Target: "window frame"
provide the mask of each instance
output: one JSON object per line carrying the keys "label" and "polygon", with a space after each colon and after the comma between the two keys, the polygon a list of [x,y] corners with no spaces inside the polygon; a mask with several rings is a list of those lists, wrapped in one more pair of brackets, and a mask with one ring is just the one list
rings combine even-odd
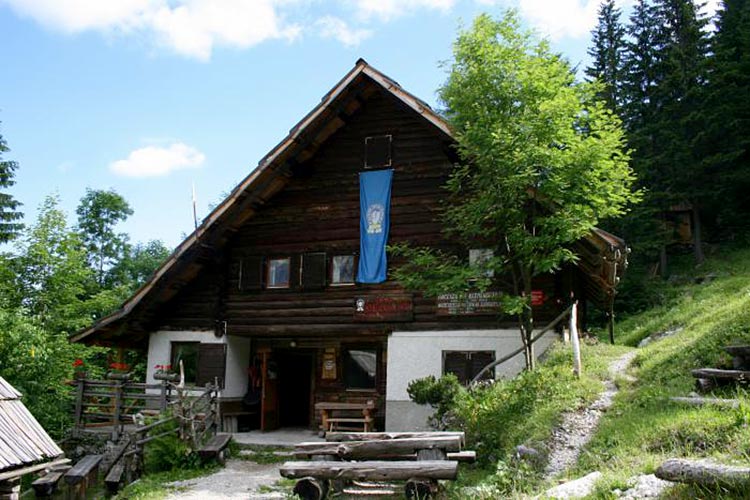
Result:
{"label": "window frame", "polygon": [[[352,286],[356,285],[357,261],[357,254],[353,253],[345,253],[335,254],[331,255],[330,267],[329,282],[330,286],[338,287],[345,286]],[[334,281],[335,261],[336,257],[352,257],[352,282],[338,282]]]}
{"label": "window frame", "polygon": [[[490,248],[469,248],[469,262],[470,266],[481,263],[494,258],[495,254],[494,249]],[[494,269],[489,269],[484,272],[485,277],[490,278],[494,277]]]}
{"label": "window frame", "polygon": [[[446,364],[447,356],[452,353],[459,353],[465,355],[464,364],[464,368],[467,369],[467,373],[466,381],[461,381],[461,377],[456,375],[462,385],[468,385],[474,378],[478,372],[474,373],[471,369],[471,356],[478,353],[491,354],[492,361],[497,360],[497,351],[490,349],[462,350],[452,349],[445,349],[441,351],[442,360],[441,365],[441,374],[445,376],[448,372],[446,370]],[[495,370],[493,369],[485,373],[481,380],[494,380],[495,376]]]}
{"label": "window frame", "polygon": [[[376,344],[344,344],[340,346],[341,366],[341,382],[346,392],[352,392],[377,393],[380,382],[381,371],[380,367],[382,356],[382,347]],[[353,387],[349,385],[347,378],[347,354],[352,350],[357,351],[374,351],[375,355],[375,371],[373,387]]]}
{"label": "window frame", "polygon": [[[264,288],[270,290],[282,290],[291,288],[292,276],[292,256],[283,256],[281,257],[269,257],[265,259],[264,280]],[[275,261],[286,261],[287,265],[287,282],[283,285],[271,285],[271,263]]]}

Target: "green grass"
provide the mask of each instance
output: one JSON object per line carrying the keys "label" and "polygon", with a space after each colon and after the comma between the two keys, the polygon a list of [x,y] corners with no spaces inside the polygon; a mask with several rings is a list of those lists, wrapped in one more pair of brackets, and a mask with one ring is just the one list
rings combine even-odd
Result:
{"label": "green grass", "polygon": [[119,492],[114,498],[114,500],[156,500],[164,498],[169,494],[176,491],[180,491],[180,488],[170,487],[166,485],[176,481],[182,481],[207,475],[212,473],[219,469],[219,466],[215,465],[210,467],[199,469],[181,469],[144,475],[137,481],[129,485]]}
{"label": "green grass", "polygon": [[[738,251],[709,260],[699,269],[683,268],[681,284],[673,285],[669,293],[670,299],[663,305],[626,319],[619,324],[620,341],[628,345],[635,345],[648,335],[681,327],[678,333],[651,343],[638,351],[631,372],[639,380],[623,387],[610,411],[604,415],[595,436],[581,457],[575,475],[581,475],[594,470],[601,470],[605,475],[596,493],[595,498],[611,498],[612,488],[626,485],[627,479],[638,474],[653,472],[664,459],[674,457],[706,457],[726,462],[750,463],[750,396],[743,389],[729,388],[715,391],[716,396],[737,398],[742,402],[739,410],[687,407],[670,402],[668,397],[688,395],[694,388],[694,380],[689,371],[694,368],[707,367],[731,368],[731,357],[722,350],[725,345],[741,343],[750,344],[750,251]],[[737,492],[701,491],[681,486],[669,493],[668,498],[742,498]],[[698,276],[715,275],[713,280],[699,284],[689,277],[691,272]]]}

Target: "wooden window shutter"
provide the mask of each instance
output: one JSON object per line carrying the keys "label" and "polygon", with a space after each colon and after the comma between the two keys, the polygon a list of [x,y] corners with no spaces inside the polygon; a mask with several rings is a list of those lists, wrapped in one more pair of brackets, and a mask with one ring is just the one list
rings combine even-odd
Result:
{"label": "wooden window shutter", "polygon": [[224,385],[226,362],[226,344],[201,343],[199,348],[198,363],[198,373],[196,379],[196,385],[203,386],[208,383],[213,383],[215,378],[218,378],[220,388],[224,389]]}
{"label": "wooden window shutter", "polygon": [[259,256],[248,256],[250,257],[245,257],[241,260],[239,270],[239,289],[242,291],[250,291],[262,289],[263,285],[264,271],[263,258]]}
{"label": "wooden window shutter", "polygon": [[[469,380],[470,381],[486,366],[495,360],[495,353],[492,351],[479,351],[475,352],[471,352],[469,363],[470,363]],[[481,380],[490,380],[494,379],[495,370],[490,370],[482,376]]]}
{"label": "wooden window shutter", "polygon": [[307,253],[302,256],[302,270],[301,283],[303,289],[320,289],[326,287],[327,270],[326,266],[327,260],[327,255],[323,252]]}
{"label": "wooden window shutter", "polygon": [[377,168],[390,167],[392,164],[392,135],[381,135],[379,136],[365,137],[365,168]]}
{"label": "wooden window shutter", "polygon": [[467,364],[467,359],[466,352],[458,351],[443,351],[443,374],[453,373],[457,377],[460,383],[464,384],[468,381]]}

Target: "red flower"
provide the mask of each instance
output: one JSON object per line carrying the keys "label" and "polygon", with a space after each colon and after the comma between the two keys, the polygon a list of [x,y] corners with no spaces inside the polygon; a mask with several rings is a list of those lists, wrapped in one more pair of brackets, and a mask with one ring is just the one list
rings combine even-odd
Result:
{"label": "red flower", "polygon": [[73,363],[73,367],[79,367],[84,365],[84,361],[82,359],[78,358]]}

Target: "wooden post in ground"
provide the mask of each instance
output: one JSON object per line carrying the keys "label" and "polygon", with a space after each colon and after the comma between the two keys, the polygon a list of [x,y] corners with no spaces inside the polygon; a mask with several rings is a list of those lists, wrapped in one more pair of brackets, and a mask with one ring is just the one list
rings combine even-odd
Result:
{"label": "wooden post in ground", "polygon": [[608,322],[608,330],[610,342],[613,346],[615,344],[614,331],[614,309],[613,311],[614,296],[612,296],[609,301],[608,306],[607,316]]}
{"label": "wooden post in ground", "polygon": [[85,384],[85,381],[82,377],[76,380],[77,385],[76,390],[75,413],[75,419],[74,426],[76,431],[80,430],[84,426],[82,421],[83,407],[83,400]]}
{"label": "wooden post in ground", "polygon": [[580,377],[582,371],[581,364],[581,360],[580,345],[577,326],[577,310],[578,304],[576,300],[572,306],[570,318],[570,329],[571,341],[573,352],[573,370],[576,377]]}

